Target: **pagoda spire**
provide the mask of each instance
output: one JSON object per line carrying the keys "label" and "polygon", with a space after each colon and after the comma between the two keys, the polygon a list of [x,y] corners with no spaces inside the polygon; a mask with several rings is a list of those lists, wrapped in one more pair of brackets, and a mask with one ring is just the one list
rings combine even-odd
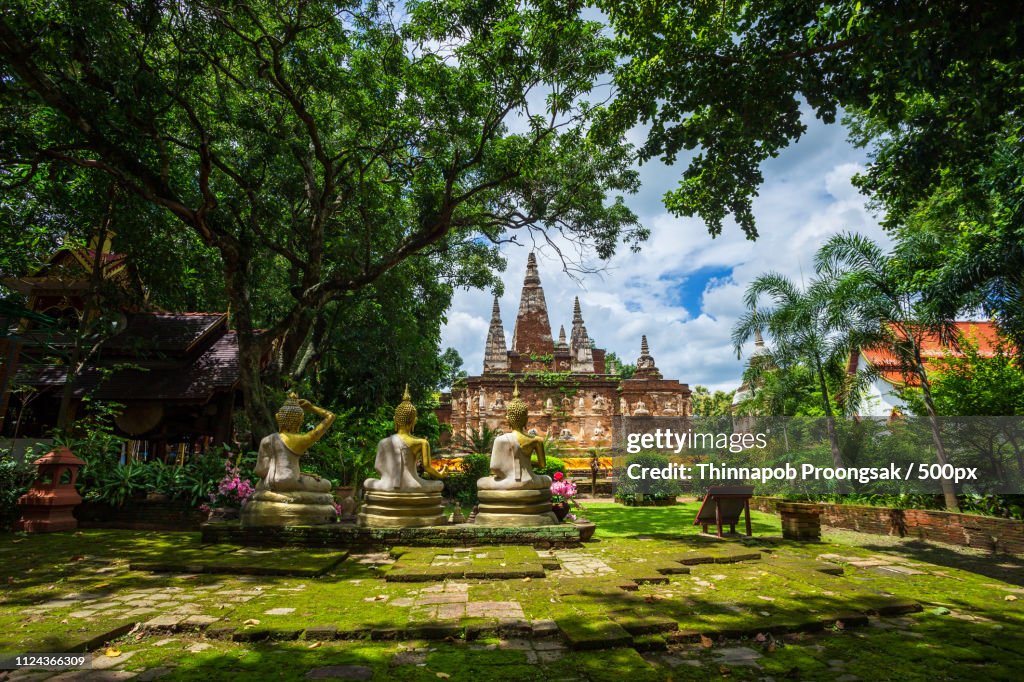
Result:
{"label": "pagoda spire", "polygon": [[649,347],[646,335],[642,335],[641,346],[641,352],[636,364],[637,369],[633,378],[652,379],[661,379],[662,375],[656,366],[654,358],[650,354]]}
{"label": "pagoda spire", "polygon": [[486,342],[484,356],[484,374],[508,371],[508,356],[503,326],[500,314],[498,299],[496,295],[493,300],[492,316]]}
{"label": "pagoda spire", "polygon": [[569,345],[571,356],[571,371],[575,373],[591,373],[595,371],[593,359],[592,347],[583,319],[579,299],[575,296],[573,315],[573,322]]}
{"label": "pagoda spire", "polygon": [[525,355],[541,355],[553,353],[554,346],[545,298],[541,283],[535,255],[531,252],[528,257],[527,268],[512,340],[512,351]]}
{"label": "pagoda spire", "polygon": [[558,341],[555,348],[567,349],[568,347],[564,325],[560,325],[560,329],[559,334]]}

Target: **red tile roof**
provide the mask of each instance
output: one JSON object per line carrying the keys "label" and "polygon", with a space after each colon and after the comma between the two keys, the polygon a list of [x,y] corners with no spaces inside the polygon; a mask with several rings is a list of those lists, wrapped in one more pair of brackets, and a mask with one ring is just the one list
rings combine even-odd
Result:
{"label": "red tile roof", "polygon": [[[889,350],[882,348],[861,348],[859,353],[869,365],[878,370],[882,378],[893,384],[915,386],[919,385],[919,379],[910,368],[905,367]],[[978,347],[978,354],[982,357],[994,357],[1001,338],[994,322],[958,321],[955,325],[959,337]],[[963,357],[962,351],[955,347],[941,343],[937,335],[928,332],[921,338],[922,356],[927,367],[946,357]],[[856,365],[856,358],[851,358],[851,364],[848,369],[852,371]]]}

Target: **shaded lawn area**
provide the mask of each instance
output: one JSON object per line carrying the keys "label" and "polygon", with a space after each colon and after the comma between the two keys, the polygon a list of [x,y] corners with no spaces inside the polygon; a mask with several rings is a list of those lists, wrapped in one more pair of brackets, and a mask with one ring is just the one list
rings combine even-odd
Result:
{"label": "shaded lawn area", "polygon": [[[596,538],[622,538],[638,536],[663,537],[700,534],[702,526],[692,525],[700,506],[700,502],[690,502],[667,507],[633,507],[612,503],[587,503],[581,515],[597,524]],[[759,535],[781,535],[781,525],[777,516],[751,510],[752,531],[755,537]],[[744,529],[742,515],[736,530],[741,533]],[[727,525],[723,530],[728,531]]]}

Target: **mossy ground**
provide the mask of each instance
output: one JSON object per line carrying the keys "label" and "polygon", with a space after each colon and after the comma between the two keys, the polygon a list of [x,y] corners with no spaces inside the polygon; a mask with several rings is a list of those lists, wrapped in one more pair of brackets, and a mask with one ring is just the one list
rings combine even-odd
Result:
{"label": "mossy ground", "polygon": [[[161,679],[303,679],[312,670],[344,665],[374,679],[531,680],[694,680],[724,675],[732,679],[1019,679],[1024,665],[1024,562],[1014,557],[993,557],[851,533],[827,534],[823,543],[803,544],[778,540],[778,522],[771,516],[754,514],[755,537],[720,540],[697,535],[692,523],[695,507],[635,508],[593,504],[586,515],[598,524],[597,541],[571,550],[537,550],[528,547],[400,548],[372,553],[285,549],[265,551],[199,543],[197,534],[112,531],[0,536],[0,652],[60,651],[138,622],[151,624],[116,639],[117,656],[99,658],[126,673],[162,673]],[[145,565],[190,567],[190,574],[136,570]],[[289,569],[302,576],[247,575]]]}

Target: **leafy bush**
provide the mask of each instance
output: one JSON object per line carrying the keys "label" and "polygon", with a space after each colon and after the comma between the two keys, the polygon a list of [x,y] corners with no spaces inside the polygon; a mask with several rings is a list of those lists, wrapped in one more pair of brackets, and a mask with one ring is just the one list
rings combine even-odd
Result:
{"label": "leafy bush", "polygon": [[145,491],[147,487],[147,465],[133,462],[122,466],[116,466],[109,470],[105,471],[102,478],[96,481],[96,485],[86,491],[85,498],[91,501],[96,501],[119,507],[137,494]]}
{"label": "leafy bush", "polygon": [[177,497],[181,494],[184,482],[183,468],[168,464],[162,461],[154,461],[143,465],[143,485],[146,491],[163,494],[172,498]]}
{"label": "leafy bush", "polygon": [[478,502],[477,480],[490,475],[490,456],[483,454],[470,454],[462,457],[462,469],[457,472],[452,472],[444,479],[445,485],[445,496],[458,501],[462,506],[475,506]]}
{"label": "leafy bush", "polygon": [[[208,501],[211,494],[216,491],[225,474],[226,459],[218,450],[212,450],[182,466],[179,491],[177,496],[188,501],[191,506],[197,506]],[[247,475],[243,467],[243,476]]]}
{"label": "leafy bush", "polygon": [[20,517],[20,512],[17,506],[18,498],[26,492],[36,476],[36,467],[31,464],[33,457],[27,451],[23,462],[16,459],[6,450],[0,452],[0,529],[6,530],[11,528]]}
{"label": "leafy bush", "polygon": [[561,472],[564,477],[568,473],[564,463],[560,458],[552,455],[547,455],[545,458],[545,467],[541,468],[535,468],[534,471],[539,474],[546,475],[554,477],[555,472]]}
{"label": "leafy bush", "polygon": [[377,443],[393,432],[393,408],[383,407],[371,416],[359,416],[351,409],[339,412],[332,427],[325,437],[309,449],[301,459],[303,471],[331,480],[334,485],[351,486],[360,486],[365,479],[373,474]]}

